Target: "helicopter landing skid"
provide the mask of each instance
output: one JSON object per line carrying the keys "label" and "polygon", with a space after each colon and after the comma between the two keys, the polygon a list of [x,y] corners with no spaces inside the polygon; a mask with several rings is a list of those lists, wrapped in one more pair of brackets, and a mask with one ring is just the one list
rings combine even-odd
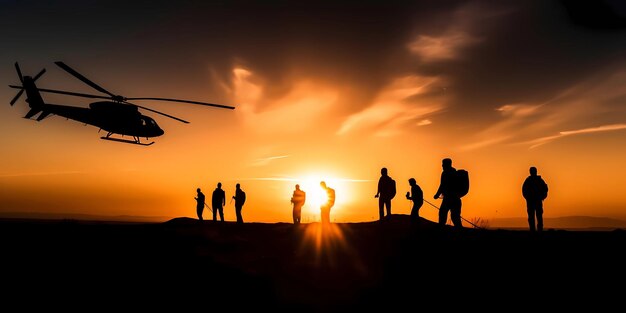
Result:
{"label": "helicopter landing skid", "polygon": [[102,138],[100,139],[113,141],[126,143],[139,145],[144,146],[149,146],[153,144],[155,142],[145,143],[140,142],[138,138],[133,139],[135,140],[130,140],[118,138],[106,137],[100,137]]}

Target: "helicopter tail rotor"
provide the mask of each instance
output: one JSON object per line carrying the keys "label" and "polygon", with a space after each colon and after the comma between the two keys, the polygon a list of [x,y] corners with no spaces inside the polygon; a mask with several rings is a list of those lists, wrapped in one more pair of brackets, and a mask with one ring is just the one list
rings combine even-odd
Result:
{"label": "helicopter tail rotor", "polygon": [[[23,87],[24,81],[24,76],[23,76],[19,66],[18,62],[16,62],[15,65],[16,70],[19,78],[22,85]],[[18,99],[20,98],[24,91],[24,89],[20,89],[14,98],[10,101],[10,105],[13,106]],[[35,81],[44,74],[46,70],[44,67],[37,75],[32,78],[34,83],[34,81]]]}

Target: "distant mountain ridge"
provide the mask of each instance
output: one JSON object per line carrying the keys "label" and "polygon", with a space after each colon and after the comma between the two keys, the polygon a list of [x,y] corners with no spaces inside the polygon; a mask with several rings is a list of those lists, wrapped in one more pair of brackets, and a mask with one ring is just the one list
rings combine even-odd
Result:
{"label": "distant mountain ridge", "polygon": [[74,220],[97,221],[108,221],[131,222],[164,222],[173,218],[169,216],[143,216],[121,215],[114,216],[74,213],[57,213],[35,212],[0,212],[0,218],[27,219],[61,220],[66,219]]}
{"label": "distant mountain ridge", "polygon": [[[626,229],[626,221],[618,219],[605,217],[583,216],[566,216],[562,217],[556,217],[544,218],[544,228],[547,229],[553,228],[558,229]],[[489,220],[489,228],[528,228],[528,222],[526,217],[517,217],[513,218],[497,218]]]}

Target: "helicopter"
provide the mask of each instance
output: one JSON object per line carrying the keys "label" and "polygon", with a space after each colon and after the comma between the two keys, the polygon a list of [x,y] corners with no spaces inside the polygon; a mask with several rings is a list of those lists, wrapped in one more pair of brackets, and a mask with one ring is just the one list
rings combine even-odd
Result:
{"label": "helicopter", "polygon": [[[32,119],[35,115],[40,114],[35,120],[40,121],[51,115],[56,115],[94,126],[108,133],[100,139],[145,146],[153,145],[155,141],[143,142],[141,138],[148,140],[153,137],[164,135],[164,130],[160,128],[154,119],[139,112],[140,109],[156,113],[175,120],[185,123],[189,122],[174,116],[143,106],[128,102],[144,100],[177,102],[201,105],[227,109],[236,109],[232,106],[187,100],[155,97],[127,97],[119,95],[115,95],[87,78],[63,62],[57,61],[56,65],[76,78],[105,95],[97,95],[52,89],[38,88],[35,83],[46,71],[44,67],[36,76],[23,76],[17,61],[15,67],[22,86],[10,85],[8,86],[19,90],[15,97],[9,102],[12,107],[23,93],[26,93],[26,101],[31,109],[23,118]],[[44,102],[40,92],[52,93],[79,97],[105,100],[90,103],[88,108],[48,103]],[[124,136],[131,136],[132,140],[124,138]]]}

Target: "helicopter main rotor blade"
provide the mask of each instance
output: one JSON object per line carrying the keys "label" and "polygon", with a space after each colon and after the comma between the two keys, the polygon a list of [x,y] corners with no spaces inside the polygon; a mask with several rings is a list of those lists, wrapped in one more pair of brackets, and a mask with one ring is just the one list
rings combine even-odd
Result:
{"label": "helicopter main rotor blade", "polygon": [[160,101],[179,102],[188,103],[216,107],[228,109],[235,109],[235,107],[217,104],[203,102],[187,100],[175,99],[165,98],[143,97],[139,97],[141,98],[135,97],[137,98],[124,98],[127,100],[156,100]]}
{"label": "helicopter main rotor blade", "polygon": [[112,97],[118,97],[90,80],[85,77],[64,63],[59,61],[53,62],[64,70],[77,78],[93,88],[101,92],[109,95]]}
{"label": "helicopter main rotor blade", "polygon": [[[19,99],[22,94],[24,90],[25,89],[20,89],[22,90],[19,90],[15,97],[10,101],[10,105],[13,106],[18,99]],[[12,85],[11,87],[13,87]]]}
{"label": "helicopter main rotor blade", "polygon": [[40,77],[46,72],[45,68],[41,70],[37,75],[33,77],[33,81],[35,81]]}
{"label": "helicopter main rotor blade", "polygon": [[[96,95],[81,93],[73,92],[58,90],[46,89],[42,88],[38,88],[36,89],[42,92],[61,94],[88,98],[103,99],[110,99],[110,97],[106,96]],[[12,88],[24,90],[24,88],[20,86],[10,85],[8,86]]]}
{"label": "helicopter main rotor blade", "polygon": [[[24,89],[21,89],[16,95],[10,102],[10,105],[13,106],[23,93]],[[19,78],[21,83],[23,84],[23,78],[18,62],[14,62],[16,63],[14,64]]]}
{"label": "helicopter main rotor blade", "polygon": [[128,102],[124,102],[124,103],[135,106],[142,109],[156,113],[179,121],[185,123],[189,123],[188,121],[181,119],[165,113],[152,109],[142,106],[138,105]]}
{"label": "helicopter main rotor blade", "polygon": [[23,78],[20,68],[17,61],[16,63],[15,61],[15,67],[18,74],[19,80],[20,78],[20,82],[23,83]]}

